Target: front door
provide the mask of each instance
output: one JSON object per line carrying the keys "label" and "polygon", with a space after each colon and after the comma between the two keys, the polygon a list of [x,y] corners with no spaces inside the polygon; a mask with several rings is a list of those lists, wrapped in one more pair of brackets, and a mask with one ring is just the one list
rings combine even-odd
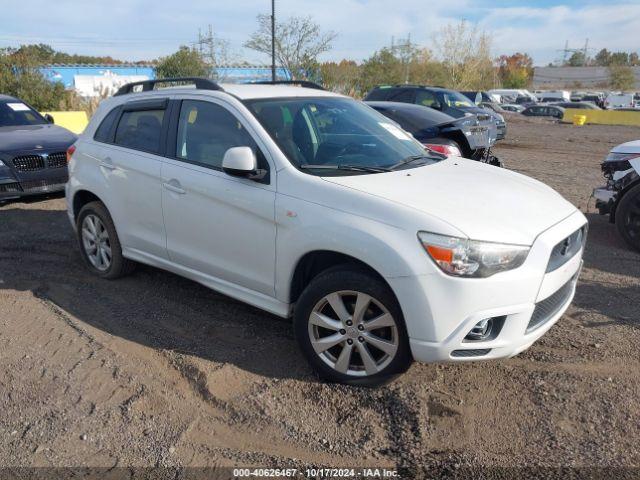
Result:
{"label": "front door", "polygon": [[[180,101],[178,119],[174,123],[175,150],[164,163],[162,169],[162,204],[167,240],[167,249],[170,260],[181,266],[274,297],[275,242],[276,238],[275,213],[275,186],[274,171],[262,153],[264,149],[260,147],[232,107],[221,101],[188,99]],[[230,176],[222,171],[222,159],[228,149],[237,146],[250,146],[257,155],[260,167],[269,169],[271,177],[262,182]],[[168,154],[174,146],[170,144]]]}

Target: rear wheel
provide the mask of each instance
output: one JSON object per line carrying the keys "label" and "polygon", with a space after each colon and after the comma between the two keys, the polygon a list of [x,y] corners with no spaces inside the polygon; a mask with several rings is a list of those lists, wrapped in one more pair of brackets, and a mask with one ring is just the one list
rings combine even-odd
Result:
{"label": "rear wheel", "polygon": [[394,295],[383,281],[368,272],[354,268],[342,267],[326,271],[314,279],[301,295],[297,303],[294,316],[296,337],[301,349],[312,367],[322,378],[334,382],[366,386],[374,386],[390,381],[397,375],[407,370],[412,361],[406,329],[400,308]]}
{"label": "rear wheel", "polygon": [[77,235],[82,256],[88,268],[96,275],[106,279],[115,279],[128,274],[133,270],[135,263],[123,257],[121,245],[112,219],[106,207],[100,202],[90,202],[80,210],[77,220]]}
{"label": "rear wheel", "polygon": [[616,209],[615,216],[615,222],[619,233],[626,242],[633,248],[640,251],[640,184],[629,190],[622,198]]}

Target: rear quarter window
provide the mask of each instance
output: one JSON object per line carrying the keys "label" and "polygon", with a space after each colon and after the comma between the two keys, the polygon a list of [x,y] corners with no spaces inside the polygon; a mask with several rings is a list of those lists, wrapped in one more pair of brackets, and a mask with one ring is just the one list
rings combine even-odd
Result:
{"label": "rear quarter window", "polygon": [[102,121],[95,132],[94,139],[96,141],[104,143],[109,143],[112,141],[113,129],[115,123],[120,109],[117,107],[112,109]]}
{"label": "rear quarter window", "polygon": [[124,111],[120,119],[116,132],[114,142],[117,145],[137,150],[153,153],[159,153],[160,151],[162,126],[164,118],[165,110],[144,110]]}

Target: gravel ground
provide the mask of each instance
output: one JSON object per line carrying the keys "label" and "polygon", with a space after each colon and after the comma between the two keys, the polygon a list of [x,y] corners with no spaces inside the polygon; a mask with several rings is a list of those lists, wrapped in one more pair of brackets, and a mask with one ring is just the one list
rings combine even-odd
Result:
{"label": "gravel ground", "polygon": [[624,246],[607,219],[596,215],[589,194],[602,181],[598,165],[613,145],[640,137],[637,127],[574,126],[510,118],[508,138],[495,150],[508,167],[547,182],[588,214],[590,229],[585,265],[573,306],[550,332],[525,353],[509,360],[461,365],[414,365],[405,376],[380,389],[359,389],[320,383],[315,379],[296,348],[289,323],[168,273],[142,266],[129,278],[112,282],[96,279],[83,268],[60,198],[27,203],[11,203],[0,208],[0,466],[46,466],[140,467],[239,466],[305,467],[310,465],[399,467],[406,478],[426,467],[433,476],[478,473],[482,468],[545,467],[640,467],[640,357],[637,352],[640,341],[640,256]]}

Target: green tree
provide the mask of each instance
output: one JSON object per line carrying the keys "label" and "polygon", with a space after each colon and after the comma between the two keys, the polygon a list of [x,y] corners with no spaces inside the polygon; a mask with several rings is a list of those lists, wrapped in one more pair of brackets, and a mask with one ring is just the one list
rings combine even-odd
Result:
{"label": "green tree", "polygon": [[629,65],[629,54],[626,52],[616,52],[611,54],[611,58],[610,65],[620,65],[622,66]]}
{"label": "green tree", "polygon": [[632,90],[635,86],[635,77],[632,68],[626,65],[619,65],[613,64],[609,67],[610,83],[611,89],[616,90],[627,91]]}
{"label": "green tree", "polygon": [[586,58],[584,52],[579,51],[575,51],[571,56],[568,61],[567,63],[568,65],[573,67],[584,66],[586,63]]}
{"label": "green tree", "polygon": [[20,98],[40,110],[54,110],[61,107],[73,93],[66,91],[63,84],[58,82],[54,83],[45,78],[38,68],[41,63],[41,56],[31,50],[0,49],[0,92]]}
{"label": "green tree", "polygon": [[155,67],[156,78],[194,77],[207,77],[211,76],[211,68],[207,66],[198,52],[185,46],[181,46],[179,50],[173,54],[160,59]]}
{"label": "green tree", "polygon": [[[314,72],[318,64],[317,60],[319,55],[330,50],[332,42],[338,35],[332,31],[323,32],[311,17],[298,17],[294,16],[283,22],[277,22],[275,32],[275,51],[277,63],[288,69],[295,78],[307,78],[310,72]],[[272,35],[271,28],[271,17],[267,15],[261,15],[257,16],[258,28],[245,43],[245,47],[270,56],[272,51],[271,39]]]}
{"label": "green tree", "polygon": [[595,55],[594,60],[596,66],[609,66],[611,62],[611,53],[605,48],[603,48]]}

